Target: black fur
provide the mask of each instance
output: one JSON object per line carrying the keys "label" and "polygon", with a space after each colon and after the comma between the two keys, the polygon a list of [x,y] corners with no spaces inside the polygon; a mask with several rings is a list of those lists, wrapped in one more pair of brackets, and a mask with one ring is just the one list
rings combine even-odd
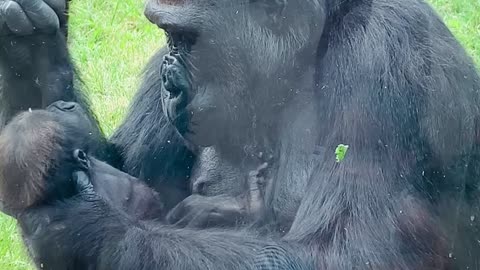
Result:
{"label": "black fur", "polygon": [[[82,180],[74,179],[78,184],[79,195],[69,200],[57,203],[53,206],[47,206],[23,212],[18,218],[25,242],[32,258],[41,269],[59,270],[84,269],[191,269],[264,269],[262,264],[270,259],[297,261],[295,269],[313,269],[314,258],[308,248],[296,244],[267,238],[243,231],[209,230],[200,231],[189,229],[180,229],[157,222],[139,221],[112,206],[94,192],[94,188],[89,183],[88,175],[84,173]],[[53,243],[73,243],[69,245],[63,245],[53,252],[49,245]],[[115,169],[111,168],[111,173],[115,175]],[[268,248],[264,253],[263,248]],[[272,247],[277,247],[277,251]]]}
{"label": "black fur", "polygon": [[107,202],[112,206],[139,220],[155,219],[161,220],[165,215],[163,204],[157,193],[150,188],[143,182],[100,161],[86,153],[96,155],[103,146],[103,142],[95,124],[89,117],[88,113],[77,103],[71,102],[58,101],[53,103],[44,110],[33,110],[29,112],[25,112],[13,118],[4,128],[0,134],[0,210],[15,217],[27,208],[54,203],[59,200],[68,199],[77,193],[75,185],[71,179],[75,171],[82,171],[88,173],[95,191]]}
{"label": "black fur", "polygon": [[[121,154],[125,171],[151,180],[151,184],[160,188],[167,183],[186,197],[189,175],[202,175],[201,170],[231,168],[244,173],[238,180],[247,183],[247,174],[263,162],[258,156],[273,155],[273,163],[266,174],[269,179],[265,194],[265,210],[256,224],[267,227],[270,235],[283,235],[282,242],[244,233],[215,230],[177,229],[157,223],[141,224],[133,222],[88,195],[62,204],[33,211],[20,220],[27,236],[27,241],[46,268],[61,269],[254,269],[261,247],[272,245],[285,247],[289,256],[298,257],[306,269],[474,269],[480,268],[478,238],[478,157],[479,77],[470,58],[431,8],[421,0],[233,1],[177,1],[183,4],[176,6],[153,0],[147,5],[146,16],[169,33],[169,51],[162,50],[150,63],[144,83],[133,104],[131,112],[112,140]],[[199,166],[192,154],[198,147],[210,147],[220,158],[222,166]],[[340,164],[335,161],[334,149],[340,143],[351,145],[345,158]],[[205,208],[205,203],[183,211],[186,217]],[[232,196],[243,192],[225,191]]]}

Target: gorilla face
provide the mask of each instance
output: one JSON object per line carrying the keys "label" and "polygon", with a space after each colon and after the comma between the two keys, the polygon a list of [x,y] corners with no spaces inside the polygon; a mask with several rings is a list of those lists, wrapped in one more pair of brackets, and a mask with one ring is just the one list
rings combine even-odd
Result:
{"label": "gorilla face", "polygon": [[215,1],[211,0],[195,1],[180,1],[152,0],[147,4],[146,17],[165,30],[168,41],[169,54],[165,56],[161,69],[163,81],[162,90],[162,100],[164,112],[168,118],[185,138],[197,145],[208,146],[220,141],[230,144],[241,144],[259,128],[265,128],[273,123],[280,106],[285,104],[289,97],[294,91],[300,76],[313,64],[323,25],[323,7],[315,1],[301,1],[295,2],[263,0],[251,1],[241,0]]}

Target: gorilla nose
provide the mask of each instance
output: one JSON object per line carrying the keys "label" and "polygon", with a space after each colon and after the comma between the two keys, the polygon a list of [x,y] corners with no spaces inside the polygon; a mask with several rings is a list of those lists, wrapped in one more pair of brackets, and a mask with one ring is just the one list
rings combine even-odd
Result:
{"label": "gorilla nose", "polygon": [[70,111],[75,109],[77,104],[74,102],[73,102],[58,101],[49,106],[57,107],[56,108],[63,111]]}
{"label": "gorilla nose", "polygon": [[172,98],[177,97],[180,93],[189,91],[190,84],[187,71],[176,57],[172,55],[166,55],[162,64],[161,73],[162,77],[162,81],[164,89],[170,93]]}

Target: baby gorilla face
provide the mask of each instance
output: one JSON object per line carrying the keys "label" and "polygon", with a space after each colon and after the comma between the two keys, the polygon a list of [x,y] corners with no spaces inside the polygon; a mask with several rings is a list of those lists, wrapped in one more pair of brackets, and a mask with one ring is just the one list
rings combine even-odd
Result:
{"label": "baby gorilla face", "polygon": [[76,103],[59,101],[53,104],[45,110],[37,110],[23,113],[14,118],[3,130],[0,134],[0,210],[10,215],[15,216],[24,209],[53,200],[64,199],[77,194],[76,186],[72,179],[73,172],[82,171],[91,176],[93,186],[102,197],[114,205],[123,208],[127,212],[138,218],[147,218],[161,215],[163,207],[156,193],[138,180],[114,168],[87,155],[89,149],[95,148],[95,144],[99,143],[95,132],[98,132],[83,109]]}

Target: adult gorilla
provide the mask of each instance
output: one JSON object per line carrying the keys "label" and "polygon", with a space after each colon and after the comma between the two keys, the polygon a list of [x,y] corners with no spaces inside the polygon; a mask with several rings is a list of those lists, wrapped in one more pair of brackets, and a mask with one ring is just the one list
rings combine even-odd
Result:
{"label": "adult gorilla", "polygon": [[[169,52],[163,50],[150,62],[144,83],[125,122],[111,140],[107,159],[120,153],[119,164],[127,172],[182,192],[191,165],[195,165],[193,172],[194,194],[174,208],[171,221],[184,224],[208,218],[224,204],[200,196],[204,194],[222,200],[226,195],[241,196],[246,178],[221,177],[230,169],[217,173],[217,178],[202,177],[216,164],[207,162],[213,154],[224,166],[246,174],[263,162],[260,152],[274,157],[266,173],[273,181],[267,186],[265,211],[258,223],[285,235],[282,242],[274,241],[273,253],[304,260],[302,267],[316,269],[475,269],[480,267],[478,236],[478,162],[477,127],[480,81],[471,60],[431,8],[421,0],[404,0],[212,1],[173,1],[151,0],[147,7],[147,17],[169,33]],[[74,201],[29,212],[22,221],[38,251],[60,247],[59,254],[67,254],[72,260],[64,263],[72,268],[76,260],[89,261],[100,269],[250,269],[263,267],[250,260],[252,255],[267,256],[272,248],[258,249],[272,243],[266,239],[215,230],[198,232],[193,229],[172,230],[157,224],[138,226],[118,217],[89,196],[81,196]],[[12,82],[34,83],[17,77],[9,68],[3,68],[5,82],[4,93],[16,93]],[[193,163],[188,150],[169,123],[194,147],[210,147],[198,155],[199,162]],[[331,154],[338,143],[350,144],[346,159],[337,164]],[[19,18],[4,17],[11,31]],[[59,67],[58,58],[47,58],[52,67]],[[61,39],[58,34],[43,36],[55,40]],[[25,10],[30,7],[17,0]],[[15,41],[26,39],[13,35]],[[79,215],[91,218],[78,219]]]}

